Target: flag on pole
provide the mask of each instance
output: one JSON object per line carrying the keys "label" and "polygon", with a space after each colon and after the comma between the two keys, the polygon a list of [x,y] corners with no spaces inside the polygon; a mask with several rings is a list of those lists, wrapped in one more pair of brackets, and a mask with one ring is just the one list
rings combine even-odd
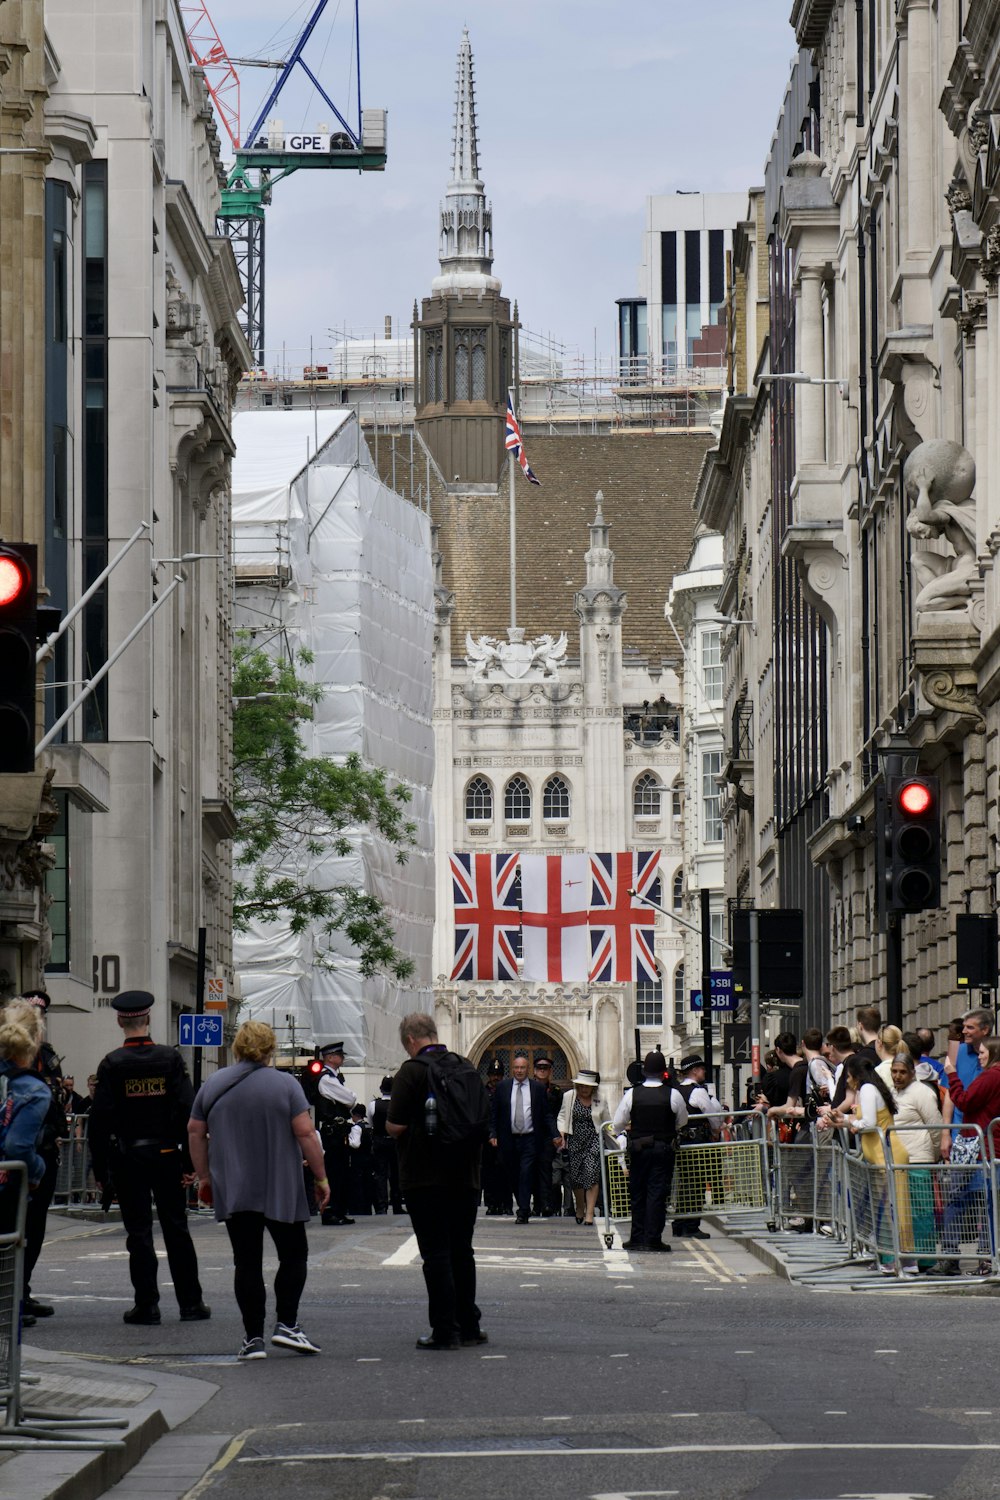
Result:
{"label": "flag on pole", "polygon": [[518,935],[520,924],[516,887],[518,855],[503,853],[455,853],[450,856],[455,912],[455,960],[451,976],[452,980],[513,980],[517,978]]}
{"label": "flag on pole", "polygon": [[588,918],[591,884],[589,855],[524,855],[520,856],[521,876],[521,913],[524,980],[555,982],[587,981],[590,969],[590,948]]}
{"label": "flag on pole", "polygon": [[640,895],[658,901],[659,855],[659,851],[595,854],[590,856],[592,884],[590,903],[591,981],[610,982],[656,981],[659,977],[654,956],[654,909],[636,900]]}
{"label": "flag on pole", "polygon": [[508,391],[505,445],[506,450],[517,460],[526,478],[533,484],[540,486],[540,482],[531,469],[525,456],[522,435],[514,411],[511,395]]}

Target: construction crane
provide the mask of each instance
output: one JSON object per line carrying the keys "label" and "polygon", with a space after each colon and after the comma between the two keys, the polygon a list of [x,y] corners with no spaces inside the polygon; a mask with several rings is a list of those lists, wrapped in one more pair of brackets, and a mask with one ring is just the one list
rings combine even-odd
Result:
{"label": "construction crane", "polygon": [[[387,157],[386,110],[361,108],[359,0],[354,0],[355,62],[358,80],[357,122],[350,124],[308,65],[304,52],[330,0],[319,0],[286,58],[278,61],[230,58],[212,21],[205,0],[180,0],[192,59],[205,73],[206,83],[234,149],[235,160],[222,195],[217,229],[232,242],[245,296],[243,326],[257,366],[263,368],[265,343],[265,213],[277,182],[299,170],[352,169],[358,171],[384,171]],[[287,82],[301,68],[336,119],[339,128],[285,134],[283,124],[271,114]],[[234,62],[244,65],[274,68],[279,74],[241,143],[239,76]]]}

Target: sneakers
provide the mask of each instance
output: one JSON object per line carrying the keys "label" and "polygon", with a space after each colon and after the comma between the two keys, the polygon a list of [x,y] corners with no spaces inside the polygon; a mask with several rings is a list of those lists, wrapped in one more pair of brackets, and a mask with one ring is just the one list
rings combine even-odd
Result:
{"label": "sneakers", "polygon": [[291,1327],[278,1322],[275,1326],[271,1339],[272,1345],[288,1348],[304,1354],[317,1354],[322,1351],[314,1344],[297,1324]]}
{"label": "sneakers", "polygon": [[261,1360],[266,1358],[266,1349],[262,1336],[245,1339],[237,1355],[238,1361],[244,1362],[252,1360]]}
{"label": "sneakers", "polygon": [[155,1326],[161,1324],[161,1316],[159,1307],[155,1305],[147,1306],[136,1304],[123,1314],[123,1322],[129,1325]]}

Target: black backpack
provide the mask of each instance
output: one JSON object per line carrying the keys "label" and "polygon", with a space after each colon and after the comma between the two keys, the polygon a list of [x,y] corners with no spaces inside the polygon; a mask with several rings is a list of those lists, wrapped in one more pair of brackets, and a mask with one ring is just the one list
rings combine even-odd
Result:
{"label": "black backpack", "polygon": [[419,1057],[428,1069],[428,1096],[434,1094],[437,1105],[437,1130],[434,1138],[442,1145],[449,1147],[462,1146],[471,1150],[480,1148],[488,1138],[490,1113],[488,1092],[478,1070],[465,1058],[451,1051]]}

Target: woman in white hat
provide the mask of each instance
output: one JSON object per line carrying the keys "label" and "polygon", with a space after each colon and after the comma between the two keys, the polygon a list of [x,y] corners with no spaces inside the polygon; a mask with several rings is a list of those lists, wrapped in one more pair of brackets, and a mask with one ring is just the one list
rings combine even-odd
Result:
{"label": "woman in white hat", "polygon": [[593,1224],[600,1180],[600,1129],[611,1117],[598,1092],[600,1077],[597,1071],[581,1068],[572,1081],[572,1087],[566,1091],[558,1120],[558,1128],[566,1143],[569,1152],[570,1180],[576,1206],[576,1220],[578,1224]]}

